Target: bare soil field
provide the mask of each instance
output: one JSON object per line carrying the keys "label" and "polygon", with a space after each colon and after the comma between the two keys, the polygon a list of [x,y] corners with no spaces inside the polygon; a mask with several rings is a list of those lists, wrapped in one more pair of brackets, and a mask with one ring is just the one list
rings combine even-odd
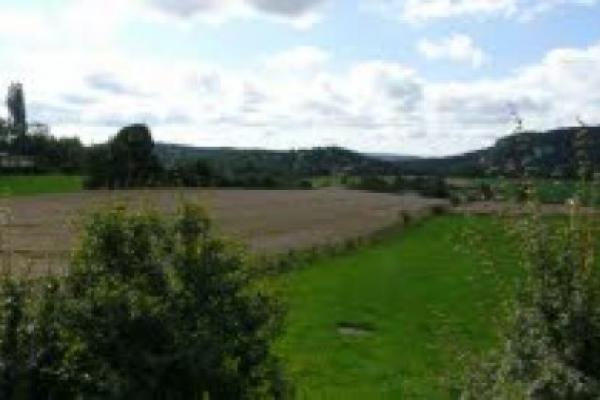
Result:
{"label": "bare soil field", "polygon": [[64,263],[64,259],[74,247],[78,234],[77,222],[86,212],[113,204],[126,205],[130,208],[148,207],[168,213],[173,213],[182,200],[200,202],[208,209],[218,230],[226,235],[245,241],[253,251],[271,253],[343,240],[368,234],[396,223],[403,212],[418,216],[426,214],[436,205],[447,205],[445,201],[426,199],[411,195],[404,196],[337,189],[313,190],[169,190],[99,191],[29,197],[16,197],[4,200],[0,203],[3,209],[8,211],[1,228],[2,250],[10,265],[22,267],[29,262],[32,268],[56,268],[55,263]]}

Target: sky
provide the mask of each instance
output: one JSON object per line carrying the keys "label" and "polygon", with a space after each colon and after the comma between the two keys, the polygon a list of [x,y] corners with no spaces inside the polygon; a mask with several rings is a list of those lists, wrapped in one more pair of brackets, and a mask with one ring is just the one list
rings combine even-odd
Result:
{"label": "sky", "polygon": [[435,156],[456,154],[490,145],[514,129],[517,115],[529,129],[600,123],[600,0],[0,0],[0,90],[15,80],[24,84],[30,122],[48,123],[56,136],[80,136],[85,143],[102,143],[128,123],[147,123],[158,141],[204,146],[282,149],[336,145],[360,151]]}

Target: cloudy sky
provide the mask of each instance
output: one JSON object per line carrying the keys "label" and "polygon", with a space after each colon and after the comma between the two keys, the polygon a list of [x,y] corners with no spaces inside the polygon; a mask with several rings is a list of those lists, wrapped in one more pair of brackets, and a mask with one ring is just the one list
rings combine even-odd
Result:
{"label": "cloudy sky", "polygon": [[510,131],[517,111],[527,127],[538,129],[575,124],[579,118],[589,124],[600,123],[600,0],[0,0],[0,89],[15,80],[24,83],[30,120],[49,123],[55,135],[79,135],[87,143],[101,142],[129,122],[149,123],[158,140],[197,145],[284,148],[338,145],[358,150],[423,155],[453,154],[487,145]]}

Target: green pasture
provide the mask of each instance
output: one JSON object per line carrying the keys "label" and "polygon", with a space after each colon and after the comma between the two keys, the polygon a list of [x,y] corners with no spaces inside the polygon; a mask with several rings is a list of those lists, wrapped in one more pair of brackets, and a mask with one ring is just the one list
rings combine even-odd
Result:
{"label": "green pasture", "polygon": [[[466,358],[476,356],[496,343],[504,315],[503,300],[513,292],[517,268],[511,260],[508,242],[490,217],[441,216],[414,226],[377,244],[342,256],[323,259],[285,276],[282,280],[289,296],[289,311],[285,335],[278,345],[300,398],[321,399],[375,398],[408,399],[416,398],[423,399],[452,398]],[[473,229],[479,234],[468,234],[467,238],[483,235],[491,239],[485,245],[479,244],[477,254],[463,234]],[[504,260],[493,268],[484,266],[486,260]]]}

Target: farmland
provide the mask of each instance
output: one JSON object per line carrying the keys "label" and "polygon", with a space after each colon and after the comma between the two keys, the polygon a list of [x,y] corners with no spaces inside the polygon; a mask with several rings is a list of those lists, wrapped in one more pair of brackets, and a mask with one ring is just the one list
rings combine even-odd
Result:
{"label": "farmland", "polygon": [[427,213],[430,207],[446,203],[442,201],[424,199],[414,196],[401,196],[334,189],[307,191],[231,190],[167,190],[121,191],[117,192],[99,191],[26,197],[14,197],[3,200],[2,204],[9,214],[3,229],[4,250],[12,254],[13,259],[40,262],[60,262],[73,247],[77,231],[76,221],[86,212],[111,204],[127,205],[132,208],[152,208],[172,214],[183,199],[204,204],[215,219],[216,227],[227,235],[243,240],[255,251],[272,253],[300,247],[308,247],[369,234],[386,227],[398,221],[402,212],[415,215]]}

